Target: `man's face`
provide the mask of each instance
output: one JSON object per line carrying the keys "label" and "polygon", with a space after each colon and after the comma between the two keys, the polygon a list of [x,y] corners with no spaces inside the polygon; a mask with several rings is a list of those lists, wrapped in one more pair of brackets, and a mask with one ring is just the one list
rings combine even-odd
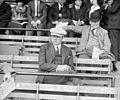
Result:
{"label": "man's face", "polygon": [[80,0],[76,0],[75,3],[75,5],[80,6],[82,5],[82,1]]}
{"label": "man's face", "polygon": [[62,40],[63,40],[63,36],[52,35],[51,38],[52,43],[55,45],[57,45],[61,44]]}
{"label": "man's face", "polygon": [[94,22],[90,21],[90,25],[92,28],[93,29],[98,28],[99,27],[100,21]]}
{"label": "man's face", "polygon": [[3,2],[3,0],[0,0],[0,6]]}

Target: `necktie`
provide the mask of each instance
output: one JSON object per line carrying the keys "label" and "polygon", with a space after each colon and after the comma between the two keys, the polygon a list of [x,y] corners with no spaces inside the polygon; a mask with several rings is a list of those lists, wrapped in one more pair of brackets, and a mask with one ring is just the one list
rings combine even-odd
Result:
{"label": "necktie", "polygon": [[56,49],[56,54],[59,55],[59,50],[58,45]]}
{"label": "necktie", "polygon": [[93,37],[95,34],[95,29],[93,29],[91,30]]}

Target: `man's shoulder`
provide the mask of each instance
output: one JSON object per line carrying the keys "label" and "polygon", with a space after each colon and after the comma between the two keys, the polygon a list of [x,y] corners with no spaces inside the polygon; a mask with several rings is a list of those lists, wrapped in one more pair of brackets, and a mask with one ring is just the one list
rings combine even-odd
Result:
{"label": "man's shoulder", "polygon": [[71,48],[63,44],[62,43],[63,48],[68,49],[66,50],[71,50]]}
{"label": "man's shoulder", "polygon": [[53,44],[49,43],[45,43],[47,44],[44,44],[40,47],[43,48],[47,48],[51,46]]}
{"label": "man's shoulder", "polygon": [[99,30],[103,32],[102,33],[108,34],[107,33],[109,32],[107,30],[101,27],[99,27]]}

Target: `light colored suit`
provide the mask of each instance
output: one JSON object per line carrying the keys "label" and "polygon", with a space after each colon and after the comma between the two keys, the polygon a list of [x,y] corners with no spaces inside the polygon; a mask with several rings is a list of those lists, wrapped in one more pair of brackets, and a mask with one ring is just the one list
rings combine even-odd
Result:
{"label": "light colored suit", "polygon": [[[92,28],[88,25],[80,26],[76,26],[70,25],[66,27],[66,30],[71,30],[76,32],[82,34],[82,37],[80,39],[80,44],[78,48],[78,52],[80,52],[86,49],[86,46],[89,38],[90,28]],[[96,33],[100,35],[98,35],[98,39],[100,46],[101,50],[105,50],[106,53],[111,55],[114,60],[114,56],[110,53],[111,45],[111,43],[109,38],[108,35],[108,31],[100,27],[99,26],[96,32],[98,32]]]}

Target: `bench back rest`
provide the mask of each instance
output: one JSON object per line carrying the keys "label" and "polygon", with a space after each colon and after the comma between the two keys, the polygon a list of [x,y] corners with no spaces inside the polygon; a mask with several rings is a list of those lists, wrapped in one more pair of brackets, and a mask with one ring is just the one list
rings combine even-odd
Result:
{"label": "bench back rest", "polygon": [[[9,96],[9,97],[26,98],[31,99],[29,98],[35,99],[36,97],[36,100],[38,99],[42,99],[57,100],[68,100],[66,99],[71,100],[117,100],[117,92],[116,88],[104,87],[87,86],[77,86],[61,85],[44,84],[22,83],[16,83],[16,88]],[[27,92],[30,91],[32,92]]]}
{"label": "bench back rest", "polygon": [[[8,54],[14,54],[15,55],[16,53],[13,51],[17,50],[20,52],[17,54],[21,55],[35,55],[39,56],[38,55],[40,48],[41,45],[51,42],[50,39],[50,37],[48,36],[23,36],[9,35],[11,36],[7,35],[0,35],[0,45],[2,45],[1,48],[4,48],[2,49],[1,49],[0,54],[7,54],[9,53],[7,52],[11,52]],[[75,38],[69,38],[65,37],[63,40],[63,44],[64,44],[72,49],[73,53],[75,54],[77,47],[77,42],[78,44],[77,40],[79,39]],[[10,47],[10,51],[8,51],[9,50],[4,47],[8,47],[9,46]],[[3,50],[5,49],[6,51],[6,52]],[[6,45],[8,46],[5,46]]]}
{"label": "bench back rest", "polygon": [[[20,72],[24,72],[37,73],[38,71],[39,66],[38,63],[38,56],[22,56],[12,55],[14,56],[8,55],[0,55],[0,61],[8,61],[6,62],[11,63],[12,67],[17,71]],[[114,82],[114,77],[112,76],[107,76],[107,74],[95,73],[80,73],[80,74],[84,74],[82,75],[80,75],[80,79],[81,79],[84,85],[92,85],[107,86],[113,86]],[[25,83],[29,82],[30,83],[34,83],[36,80],[37,76],[35,75],[17,75],[16,80],[20,82],[25,82]],[[94,67],[91,67],[91,70],[89,67],[89,71],[94,71]],[[88,71],[88,67],[86,67],[85,66],[84,71]],[[77,70],[79,70],[79,67],[76,67]],[[78,73],[79,74],[79,71]],[[105,76],[107,77],[104,77]]]}

